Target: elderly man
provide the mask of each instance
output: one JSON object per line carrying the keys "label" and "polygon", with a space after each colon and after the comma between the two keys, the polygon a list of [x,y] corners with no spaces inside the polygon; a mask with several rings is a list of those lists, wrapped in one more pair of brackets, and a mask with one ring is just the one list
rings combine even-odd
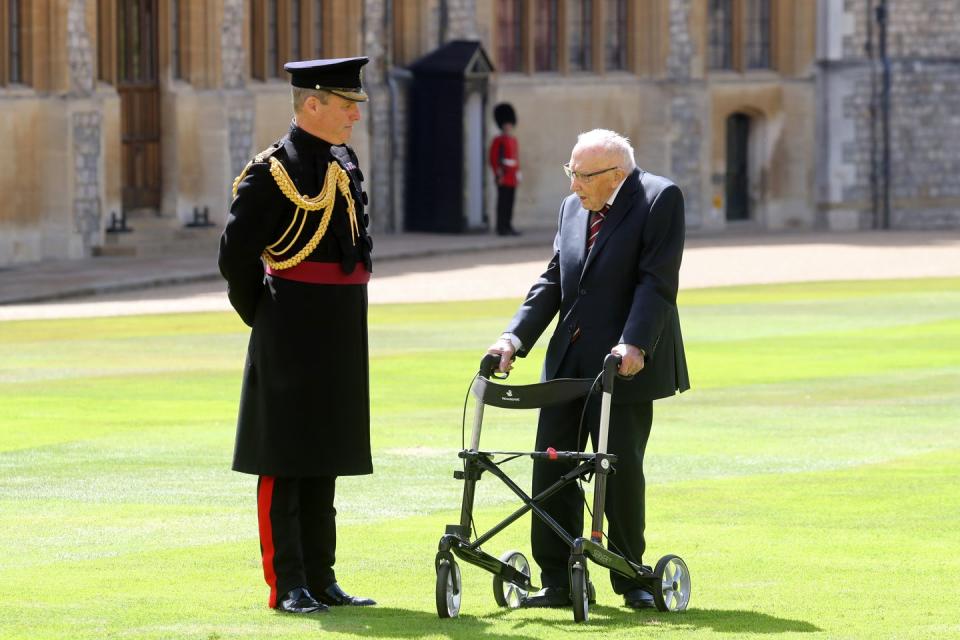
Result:
{"label": "elderly man", "polygon": [[[609,523],[609,546],[639,564],[645,548],[643,457],[652,422],[652,401],[690,388],[676,303],[684,234],[683,195],[673,182],[637,168],[629,141],[615,132],[597,129],[580,135],[565,169],[572,193],[561,205],[553,257],[501,337],[487,351],[501,356],[500,370],[509,371],[513,355],[524,357],[559,312],[559,321],[547,349],[542,379],[596,377],[608,352],[622,357],[619,373],[632,379],[618,379],[614,387],[608,450],[620,458],[607,486],[605,514]],[[527,599],[525,606],[568,606],[570,602],[568,569],[569,547],[535,516],[531,534],[533,556],[541,569],[542,590]],[[584,428],[580,429],[583,401],[541,410],[535,449],[584,450],[588,431],[596,439],[599,421],[599,401],[589,400]],[[543,503],[544,508],[573,536],[583,535],[583,492],[570,485]],[[641,585],[611,571],[613,591],[624,596],[625,605],[635,608],[653,607],[653,596]],[[536,460],[533,473],[533,494],[538,494],[559,479],[572,466],[554,461]]]}
{"label": "elderly man", "polygon": [[287,63],[293,87],[294,120],[287,134],[253,159],[234,183],[234,198],[220,244],[219,267],[228,284],[229,299],[242,320],[252,328],[243,379],[233,469],[258,476],[257,501],[263,572],[270,589],[269,606],[288,613],[314,613],[338,605],[371,606],[375,601],[348,595],[339,587],[334,572],[336,533],[334,499],[336,476],[371,474],[366,287],[371,271],[371,243],[363,210],[366,200],[356,156],[346,144],[359,117],[358,102],[368,99],[361,86],[361,69],[367,57]]}

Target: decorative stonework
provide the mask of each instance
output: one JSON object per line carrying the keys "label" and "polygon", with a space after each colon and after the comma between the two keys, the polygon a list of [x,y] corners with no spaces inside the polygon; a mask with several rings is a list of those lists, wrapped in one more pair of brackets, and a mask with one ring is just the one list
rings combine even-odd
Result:
{"label": "decorative stonework", "polygon": [[447,41],[462,39],[473,40],[478,38],[476,0],[447,0]]}
{"label": "decorative stonework", "polygon": [[704,137],[703,125],[704,113],[697,95],[697,90],[690,85],[692,59],[695,54],[694,42],[689,29],[689,18],[692,0],[670,0],[670,49],[667,60],[667,76],[677,84],[671,100],[670,178],[676,182],[684,194],[687,226],[696,228],[702,224],[701,154]]}
{"label": "decorative stonework", "polygon": [[689,19],[692,0],[670,0],[669,28],[670,34],[669,40],[670,48],[667,59],[667,75],[674,80],[688,79],[691,77],[691,66],[695,51],[694,44],[689,27]]}
{"label": "decorative stonework", "polygon": [[366,180],[364,185],[369,195],[369,205],[366,211],[370,216],[372,230],[376,233],[384,231],[389,225],[388,215],[391,198],[389,172],[391,155],[390,138],[390,95],[384,72],[384,47],[388,37],[384,30],[384,3],[380,0],[365,0],[365,16],[364,51],[372,60],[364,69],[364,87],[371,99],[365,106],[369,136],[369,158],[360,158]]}
{"label": "decorative stonework", "polygon": [[231,170],[231,176],[239,175],[254,153],[261,151],[253,149],[254,113],[253,96],[245,95],[228,96],[229,105],[228,114],[228,139]]}
{"label": "decorative stonework", "polygon": [[247,53],[244,47],[243,38],[243,32],[245,5],[244,0],[224,0],[224,15],[221,30],[221,52],[223,76],[223,86],[227,89],[236,89],[245,87],[245,70],[247,63]]}
{"label": "decorative stonework", "polygon": [[[889,113],[891,228],[942,228],[960,225],[960,48],[956,0],[899,0],[889,3],[887,44],[891,73]],[[868,21],[873,20],[868,0],[844,0],[844,9],[855,27],[844,38],[842,62],[824,70],[833,95],[843,95],[839,120],[832,125],[852,133],[849,140],[830,162],[836,169],[824,177],[829,187],[821,190],[833,194],[830,206],[859,212],[860,227],[873,226],[873,199],[880,194],[871,183],[871,170],[875,161],[881,186],[881,68],[879,60],[879,26],[872,24],[873,59],[868,58]],[[820,112],[817,117],[827,119],[827,114]]]}
{"label": "decorative stonework", "polygon": [[86,27],[85,14],[86,0],[70,0],[67,12],[67,54],[70,76],[70,93],[74,95],[91,95],[95,87],[94,54],[89,35]]}
{"label": "decorative stonework", "polygon": [[99,243],[101,223],[101,203],[100,192],[101,174],[100,170],[101,150],[101,113],[94,111],[72,113],[74,176],[73,201],[74,225],[76,232],[81,236],[85,249]]}

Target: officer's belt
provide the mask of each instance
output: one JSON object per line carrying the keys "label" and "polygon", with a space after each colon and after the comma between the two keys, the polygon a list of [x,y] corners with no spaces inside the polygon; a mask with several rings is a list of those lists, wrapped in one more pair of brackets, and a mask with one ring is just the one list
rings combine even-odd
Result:
{"label": "officer's belt", "polygon": [[371,275],[362,262],[357,264],[354,270],[349,274],[343,272],[339,263],[304,261],[288,269],[275,269],[267,265],[266,273],[274,277],[301,282],[315,284],[348,285],[365,284],[369,282]]}

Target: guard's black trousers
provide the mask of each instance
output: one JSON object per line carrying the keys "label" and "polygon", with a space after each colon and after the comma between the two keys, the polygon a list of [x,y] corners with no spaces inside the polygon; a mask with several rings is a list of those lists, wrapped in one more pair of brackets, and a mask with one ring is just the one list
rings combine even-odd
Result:
{"label": "guard's black trousers", "polygon": [[287,478],[260,476],[258,482],[258,516],[261,552],[265,580],[270,588],[269,606],[275,608],[278,604],[278,599],[292,589],[305,586],[315,595],[336,581],[333,566],[335,562],[336,534],[334,499],[336,477]]}
{"label": "guard's black trousers", "polygon": [[[644,551],[645,481],[643,471],[643,459],[652,424],[652,401],[629,404],[616,404],[611,407],[610,426],[608,434],[608,452],[618,456],[614,474],[608,477],[605,499],[605,516],[610,549],[639,564]],[[600,394],[591,394],[579,442],[578,431],[584,399],[541,409],[535,449],[542,452],[549,447],[566,451],[584,451],[588,432],[595,446],[599,430]],[[533,556],[540,568],[542,586],[569,587],[568,566],[570,547],[538,517],[532,516],[531,541]],[[545,510],[574,538],[582,536],[584,520],[584,493],[576,483],[572,483],[543,503]],[[557,461],[534,460],[532,491],[535,495],[545,490],[576,465]],[[556,377],[594,377],[599,371],[602,362],[580,367],[575,349],[572,345]],[[616,594],[622,594],[642,585],[611,571],[611,583]]]}
{"label": "guard's black trousers", "polygon": [[504,186],[498,186],[496,212],[496,231],[500,234],[506,234],[513,231],[512,219],[516,189],[516,187]]}

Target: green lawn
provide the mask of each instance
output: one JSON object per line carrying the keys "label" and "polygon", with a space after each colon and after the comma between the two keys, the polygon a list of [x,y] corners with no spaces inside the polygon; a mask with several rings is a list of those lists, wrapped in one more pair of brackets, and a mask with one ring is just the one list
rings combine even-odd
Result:
{"label": "green lawn", "polygon": [[[690,565],[694,586],[690,610],[680,615],[625,610],[599,567],[592,570],[599,594],[588,625],[576,625],[569,610],[499,611],[492,598],[489,573],[463,563],[464,593],[460,619],[440,621],[435,614],[433,558],[445,524],[458,521],[460,483],[454,480],[464,394],[485,347],[499,334],[518,301],[375,306],[370,310],[375,475],[339,481],[340,539],[338,573],[346,590],[378,598],[380,607],[299,618],[269,611],[259,561],[253,478],[228,471],[247,329],[229,313],[0,323],[0,639],[381,637],[388,638],[546,638],[584,633],[592,637],[960,638],[960,278],[741,287],[684,291],[680,303],[694,390],[657,404],[648,457],[648,558],[676,552]],[[483,443],[491,448],[529,448],[536,427],[533,412],[487,410]],[[479,487],[477,521],[484,528],[514,509],[517,503],[494,479],[486,477]],[[526,518],[484,547],[495,556],[512,547],[528,551]],[[510,378],[517,383],[536,381],[543,355],[539,349]],[[528,463],[516,461],[511,475],[528,484]]]}

